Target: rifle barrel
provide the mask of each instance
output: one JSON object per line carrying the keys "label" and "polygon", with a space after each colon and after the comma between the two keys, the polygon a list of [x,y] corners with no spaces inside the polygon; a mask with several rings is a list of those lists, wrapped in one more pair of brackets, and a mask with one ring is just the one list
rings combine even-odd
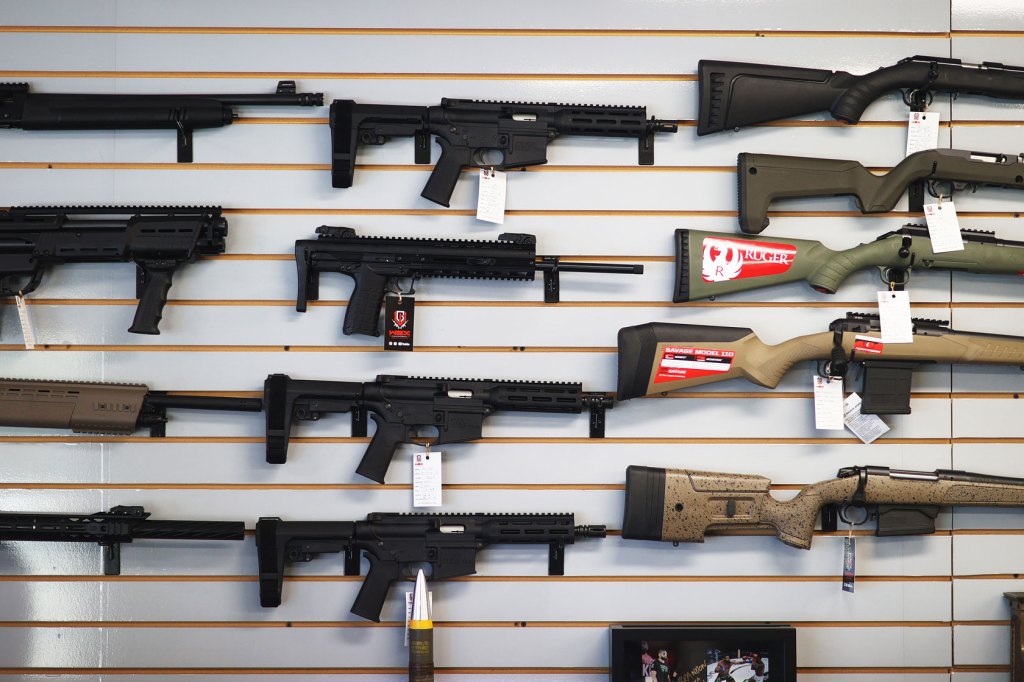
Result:
{"label": "rifle barrel", "polygon": [[154,408],[168,408],[248,412],[258,412],[263,410],[263,400],[258,398],[242,398],[186,395],[170,395],[155,393],[149,393],[146,398],[146,402]]}
{"label": "rifle barrel", "polygon": [[537,270],[544,271],[557,270],[563,272],[581,272],[604,273],[631,274],[642,274],[645,266],[637,264],[609,264],[574,262],[560,262],[556,263],[548,262],[540,262],[535,264]]}

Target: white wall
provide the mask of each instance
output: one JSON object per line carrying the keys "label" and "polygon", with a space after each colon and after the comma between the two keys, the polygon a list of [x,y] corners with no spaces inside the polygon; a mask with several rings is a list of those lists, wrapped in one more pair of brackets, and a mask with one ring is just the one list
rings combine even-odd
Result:
{"label": "white wall", "polygon": [[[31,313],[43,350],[23,351],[14,305],[0,305],[0,374],[21,377],[142,382],[160,390],[256,392],[269,372],[338,380],[371,380],[378,372],[583,381],[590,390],[615,389],[615,333],[622,326],[654,320],[749,326],[769,341],[820,330],[847,310],[871,309],[878,279],[862,272],[831,298],[797,285],[672,307],[672,231],[679,227],[736,231],[734,155],[748,151],[857,159],[871,166],[891,166],[903,157],[906,113],[897,94],[876,102],[858,127],[840,127],[825,116],[696,139],[697,59],[726,59],[865,72],[917,53],[1023,65],[1024,11],[1011,0],[881,2],[650,0],[511,4],[438,2],[93,2],[0,2],[0,81],[29,81],[38,92],[261,92],[290,77],[304,90],[363,102],[427,105],[448,97],[647,105],[650,114],[683,122],[678,135],[657,138],[655,168],[638,168],[632,140],[562,139],[550,145],[550,165],[509,175],[508,219],[502,228],[474,221],[475,178],[464,176],[447,211],[418,197],[429,168],[413,165],[411,140],[361,150],[353,188],[330,188],[327,109],[256,112],[273,118],[195,134],[195,165],[174,165],[175,137],[167,132],[0,132],[0,204],[219,204],[228,209],[230,255],[188,266],[178,275],[158,338],[128,335],[135,281],[132,266],[75,266],[51,271],[32,300]],[[859,536],[857,593],[839,590],[842,535],[819,534],[807,553],[765,537],[717,537],[688,548],[610,538],[568,548],[565,578],[547,578],[544,548],[492,549],[480,554],[479,576],[433,586],[440,679],[587,682],[606,678],[608,623],[628,621],[783,621],[797,625],[801,680],[888,681],[1008,680],[1008,613],[1001,592],[1024,589],[1024,516],[1012,511],[944,512],[936,536],[886,539]],[[124,548],[124,577],[102,577],[95,546],[7,544],[0,559],[0,680],[34,679],[33,672],[92,682],[130,676],[160,682],[227,675],[247,680],[319,680],[336,673],[377,682],[403,679],[399,590],[387,602],[380,627],[348,614],[360,579],[343,577],[337,556],[292,569],[280,609],[259,608],[253,542],[220,545],[141,543]],[[891,418],[892,432],[870,447],[840,433],[813,431],[808,366],[790,374],[775,393],[740,384],[708,387],[697,399],[638,399],[610,411],[605,442],[586,440],[586,418],[502,415],[488,421],[483,441],[446,448],[445,511],[575,511],[578,522],[621,527],[623,469],[631,463],[759,473],[787,485],[815,482],[850,464],[956,468],[1020,476],[1024,377],[1012,368],[937,367],[916,374],[912,415]],[[251,530],[258,516],[347,520],[375,511],[410,511],[408,454],[401,455],[380,487],[353,473],[367,440],[350,438],[346,416],[298,426],[286,466],[263,462],[261,417],[175,413],[165,439],[80,437],[15,429],[0,430],[4,510],[84,512],[142,503],[158,518],[243,519]],[[415,354],[383,354],[376,340],[340,334],[348,279],[324,277],[321,304],[296,314],[291,245],[322,224],[349,225],[366,234],[495,238],[500,231],[535,233],[544,254],[627,257],[647,265],[644,277],[563,276],[563,306],[544,306],[540,284],[422,281]],[[915,275],[910,294],[917,313],[969,330],[1024,334],[1021,285],[1012,279],[940,274]],[[905,202],[891,215],[862,217],[848,198],[780,204],[769,233],[819,239],[838,249],[867,241],[908,221]],[[942,146],[1016,153],[1024,144],[1022,103],[937,96]],[[986,190],[956,198],[963,225],[1024,240],[1016,192]]]}

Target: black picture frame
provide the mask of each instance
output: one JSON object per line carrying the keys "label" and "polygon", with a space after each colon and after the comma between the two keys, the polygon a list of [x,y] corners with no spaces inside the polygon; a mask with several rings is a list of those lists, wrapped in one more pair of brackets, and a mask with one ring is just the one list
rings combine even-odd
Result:
{"label": "black picture frame", "polygon": [[731,625],[719,624],[676,625],[666,624],[611,625],[610,630],[610,682],[665,682],[666,675],[670,682],[747,682],[796,682],[796,629],[786,624]]}

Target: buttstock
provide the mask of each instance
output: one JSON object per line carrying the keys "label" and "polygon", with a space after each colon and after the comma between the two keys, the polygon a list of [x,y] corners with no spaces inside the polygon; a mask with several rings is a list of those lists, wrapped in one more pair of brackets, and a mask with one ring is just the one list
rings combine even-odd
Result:
{"label": "buttstock", "polygon": [[[853,195],[856,199],[862,212],[871,213],[889,210],[893,207],[879,199],[880,190],[900,184],[892,177],[881,177],[873,175],[859,162],[852,160],[814,158],[764,154],[740,153],[737,160],[737,177],[739,220],[741,231],[750,234],[759,234],[769,225],[768,209],[775,199]],[[894,198],[885,195],[886,200],[891,198],[893,205],[907,185],[901,185]]]}
{"label": "buttstock", "polygon": [[333,100],[330,109],[330,125],[332,145],[332,166],[331,170],[332,186],[336,188],[347,188],[352,186],[358,145],[358,124],[353,115],[355,104],[354,100]]}
{"label": "buttstock", "polygon": [[804,280],[817,268],[828,264],[836,254],[818,241],[730,234],[726,233],[679,229],[676,233],[676,276],[673,302],[682,302],[712,298],[718,296]]}
{"label": "buttstock", "polygon": [[696,365],[713,355],[694,356],[688,359],[680,358],[687,353],[673,351],[678,346],[692,350],[707,351],[727,350],[742,339],[754,336],[750,328],[741,328],[663,323],[648,323],[620,329],[618,335],[618,372],[617,399],[623,400],[697,384],[723,380],[737,376],[730,360],[724,370],[722,363],[712,369],[713,359],[708,362],[708,368],[703,371]]}
{"label": "buttstock", "polygon": [[809,548],[817,515],[821,505],[821,495],[804,491],[790,502],[779,502],[770,495],[771,481],[762,476],[630,466],[627,470],[626,501],[623,537],[629,539],[654,539],[677,542],[703,542],[707,530],[752,531],[771,528],[783,542],[799,548]]}
{"label": "buttstock", "polygon": [[828,110],[843,91],[841,84],[852,78],[846,73],[815,69],[747,63],[701,60],[698,65],[699,83],[699,116],[697,134],[702,135],[758,123],[795,117]]}

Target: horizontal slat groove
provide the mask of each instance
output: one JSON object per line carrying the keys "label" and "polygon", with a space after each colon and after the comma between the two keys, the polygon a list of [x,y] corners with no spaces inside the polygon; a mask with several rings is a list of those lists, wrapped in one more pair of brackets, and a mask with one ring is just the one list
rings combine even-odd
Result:
{"label": "horizontal slat groove", "polygon": [[550,29],[528,28],[425,28],[301,27],[252,27],[232,26],[210,27],[169,26],[17,26],[0,26],[0,33],[75,33],[98,34],[115,33],[166,34],[327,35],[379,35],[500,36],[607,37],[614,36],[641,37],[756,37],[867,38],[948,38],[952,34],[945,32],[882,31],[714,30],[656,29]]}
{"label": "horizontal slat groove", "polygon": [[[392,621],[292,621],[0,621],[0,628],[30,627],[35,628],[90,628],[94,627],[131,629],[164,628],[312,628],[346,628],[351,629],[374,628],[404,628],[404,622]],[[441,629],[458,629],[481,628],[493,629],[538,628],[552,629],[567,628],[607,628],[620,622],[577,621],[511,621],[507,622],[491,621],[445,621],[433,620],[434,627]],[[818,621],[796,622],[790,621],[789,625],[799,628],[938,628],[956,625],[1007,625],[1009,621],[966,621],[962,622],[938,621]],[[677,621],[679,625],[687,621]],[[744,624],[741,620],[737,625]]]}
{"label": "horizontal slat groove", "polygon": [[[761,582],[784,583],[827,583],[842,582],[842,576],[743,575],[689,576],[525,576],[518,575],[487,576],[475,575],[445,579],[448,582],[489,583],[663,583],[704,583],[708,582],[741,583]],[[122,583],[211,582],[257,582],[258,578],[254,575],[172,576],[163,575],[131,576],[80,575],[60,576],[5,575],[0,577],[0,582],[49,582]],[[891,583],[896,582],[929,583],[948,583],[952,581],[951,576],[857,576],[857,582]],[[337,575],[309,576],[286,575],[285,580],[289,582],[320,583],[336,583],[361,582],[364,577]]]}

